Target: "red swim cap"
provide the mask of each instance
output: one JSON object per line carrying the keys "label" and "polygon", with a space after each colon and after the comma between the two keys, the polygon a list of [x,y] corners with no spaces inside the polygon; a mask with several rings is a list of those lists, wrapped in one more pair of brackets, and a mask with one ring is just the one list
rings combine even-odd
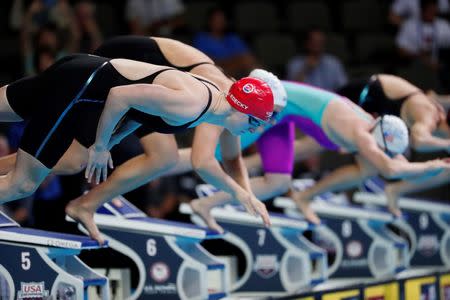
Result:
{"label": "red swim cap", "polygon": [[233,83],[226,97],[229,104],[235,109],[242,113],[250,115],[264,121],[268,121],[272,115],[274,107],[274,98],[271,89],[267,83],[259,79],[251,77],[245,77]]}

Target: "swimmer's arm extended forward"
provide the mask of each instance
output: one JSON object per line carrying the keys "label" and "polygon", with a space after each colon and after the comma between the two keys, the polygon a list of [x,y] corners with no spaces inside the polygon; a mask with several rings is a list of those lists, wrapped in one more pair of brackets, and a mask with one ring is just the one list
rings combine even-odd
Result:
{"label": "swimmer's arm extended forward", "polygon": [[443,160],[433,160],[425,162],[409,162],[401,155],[391,158],[384,153],[378,146],[368,131],[361,131],[356,134],[358,134],[357,141],[358,151],[360,155],[374,166],[384,177],[392,179],[400,179],[424,176],[440,173],[443,169],[450,169],[450,164]]}

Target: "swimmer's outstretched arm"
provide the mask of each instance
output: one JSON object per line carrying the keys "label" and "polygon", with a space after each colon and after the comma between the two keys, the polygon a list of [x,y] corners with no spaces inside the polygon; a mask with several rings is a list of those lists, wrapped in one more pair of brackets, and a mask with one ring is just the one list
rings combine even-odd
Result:
{"label": "swimmer's outstretched arm", "polygon": [[413,177],[428,176],[432,174],[436,174],[445,169],[450,169],[450,164],[443,160],[435,160],[424,162],[408,162],[403,156],[399,155],[393,158],[388,157],[378,146],[370,133],[364,130],[359,130],[355,132],[356,138],[355,138],[358,149],[358,152],[360,156],[369,162],[378,170],[380,174],[387,178],[396,179],[411,178]]}
{"label": "swimmer's outstretched arm", "polygon": [[[240,182],[243,186],[240,185],[224,171],[215,157],[215,153],[216,145],[224,128],[209,124],[201,124],[196,129],[193,142],[191,159],[193,168],[200,176],[203,180],[229,194],[235,199],[245,205],[248,211],[253,214],[259,214],[266,225],[270,225],[270,219],[265,205],[255,197],[250,187],[247,171],[241,159],[239,161],[240,167],[234,170],[240,175],[233,174],[239,178]],[[215,126],[216,130],[211,130],[211,126]]]}

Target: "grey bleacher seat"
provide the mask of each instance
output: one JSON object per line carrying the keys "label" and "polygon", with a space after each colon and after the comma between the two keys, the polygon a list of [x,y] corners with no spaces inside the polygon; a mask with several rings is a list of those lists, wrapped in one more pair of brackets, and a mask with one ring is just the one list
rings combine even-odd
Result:
{"label": "grey bleacher seat", "polygon": [[289,29],[295,32],[304,32],[313,27],[323,29],[321,30],[327,31],[331,29],[331,24],[329,8],[325,2],[318,0],[313,1],[309,0],[310,1],[296,1],[292,3],[286,7],[286,14],[288,19],[288,23]]}
{"label": "grey bleacher seat", "polygon": [[277,70],[285,66],[289,59],[296,54],[297,50],[295,41],[290,35],[284,34],[278,34],[262,34],[255,38],[253,44],[256,55],[260,61],[262,65],[268,68],[273,68]]}
{"label": "grey bleacher seat", "polygon": [[346,63],[349,60],[350,56],[350,50],[346,39],[343,35],[332,33],[328,33],[330,34],[326,34],[326,40],[325,49],[326,53],[331,54],[335,56],[340,59],[342,63]]}
{"label": "grey bleacher seat", "polygon": [[377,31],[381,31],[385,16],[382,15],[382,7],[378,0],[346,0],[341,6],[341,19],[342,27],[343,31],[348,32],[358,32]]}
{"label": "grey bleacher seat", "polygon": [[387,57],[393,57],[395,54],[395,43],[394,39],[391,35],[382,33],[365,34],[365,33],[356,37],[355,43],[356,55],[360,62],[374,61],[383,61]]}
{"label": "grey bleacher seat", "polygon": [[207,20],[209,10],[219,5],[219,1],[207,0],[209,1],[192,1],[186,4],[185,9],[185,13],[184,15],[186,22],[191,29],[195,31],[204,30]]}
{"label": "grey bleacher seat", "polygon": [[277,13],[276,7],[271,1],[248,1],[244,2],[237,2],[234,8],[234,19],[237,32],[244,34],[249,34],[263,32],[272,32],[278,30],[280,25]]}

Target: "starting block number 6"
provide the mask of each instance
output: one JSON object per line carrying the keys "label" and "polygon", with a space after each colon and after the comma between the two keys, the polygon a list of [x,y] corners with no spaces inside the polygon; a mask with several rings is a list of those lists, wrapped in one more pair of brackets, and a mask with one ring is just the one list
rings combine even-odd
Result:
{"label": "starting block number 6", "polygon": [[30,252],[22,252],[21,255],[21,266],[23,270],[29,270],[31,267]]}
{"label": "starting block number 6", "polygon": [[147,254],[150,256],[155,256],[157,254],[157,250],[156,241],[155,239],[148,239],[146,248],[147,250]]}

